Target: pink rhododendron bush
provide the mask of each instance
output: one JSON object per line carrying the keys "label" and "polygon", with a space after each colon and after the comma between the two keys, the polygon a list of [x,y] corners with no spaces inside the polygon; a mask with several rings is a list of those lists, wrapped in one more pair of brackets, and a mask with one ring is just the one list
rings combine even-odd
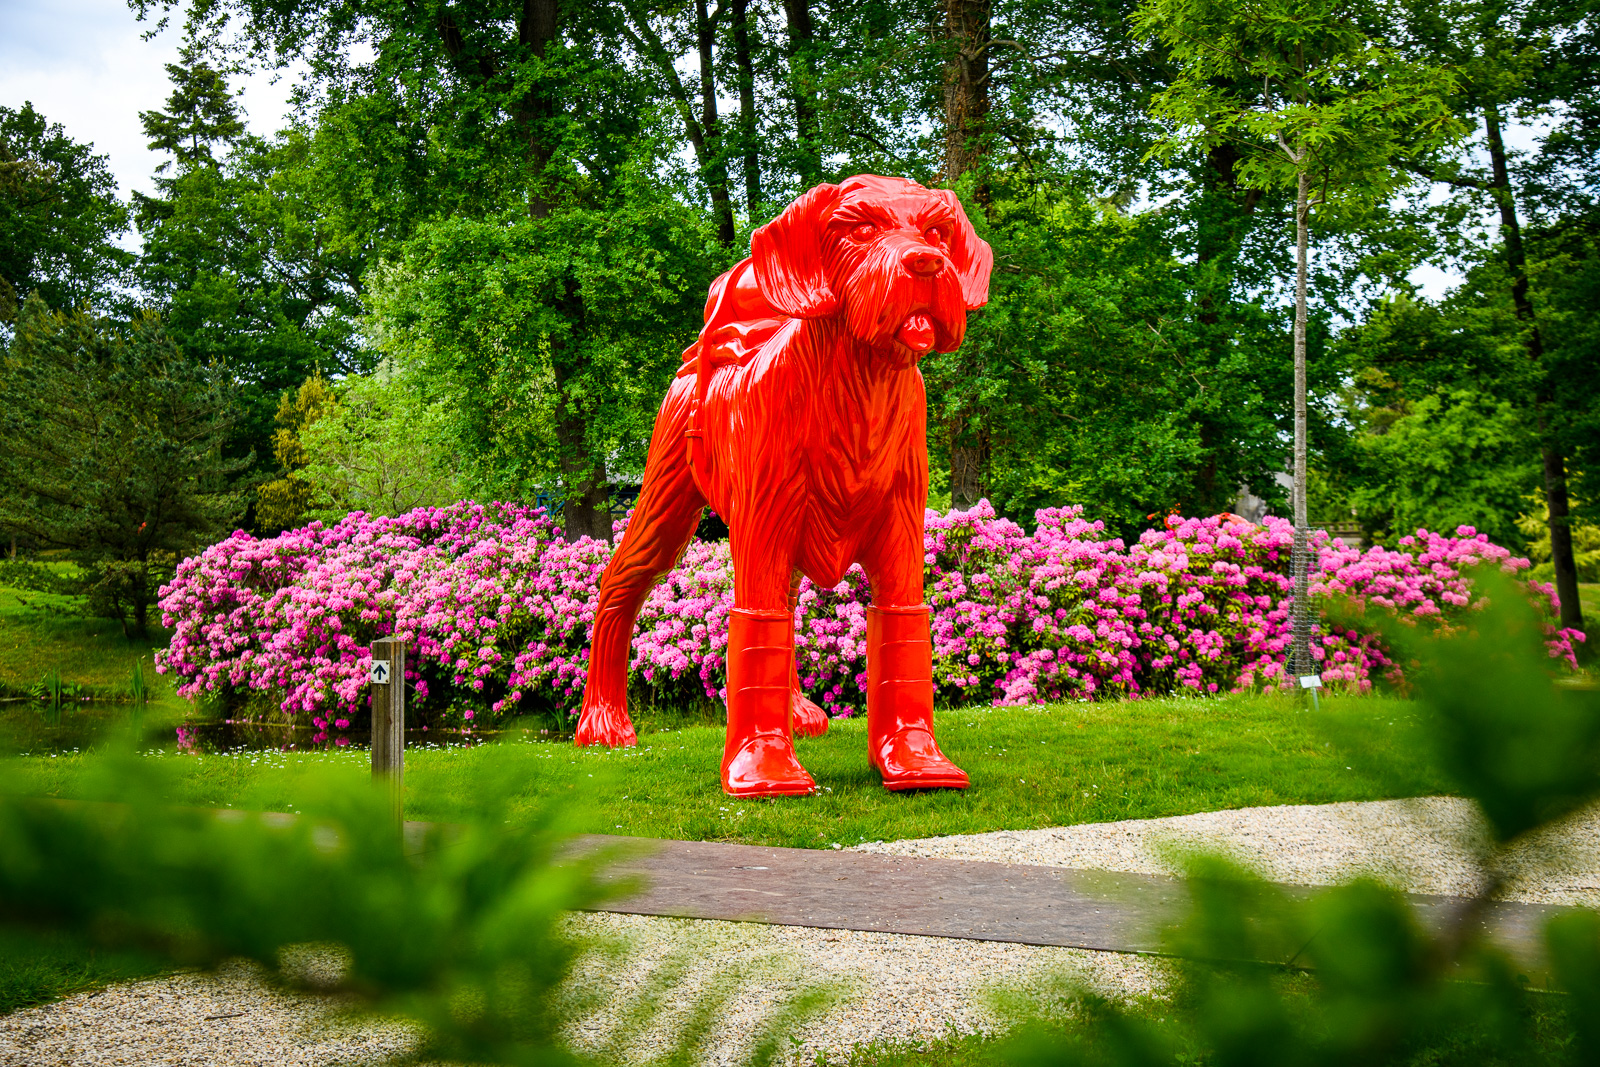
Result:
{"label": "pink rhododendron bush", "polygon": [[[159,603],[174,636],[157,669],[174,675],[184,696],[210,693],[243,713],[281,712],[341,726],[365,711],[370,641],[390,634],[411,642],[406,677],[423,721],[482,724],[513,712],[575,712],[581,700],[598,583],[613,546],[588,538],[566,543],[543,511],[511,505],[463,503],[384,519],[354,513],[332,527],[318,524],[263,540],[240,533],[183,562]],[[1259,526],[1234,516],[1173,520],[1128,546],[1073,508],[1040,510],[1031,533],[982,504],[968,512],[928,513],[925,530],[926,598],[933,608],[934,671],[941,701],[1011,704],[1177,692],[1213,693],[1283,686],[1289,643],[1291,525],[1275,518]],[[727,543],[696,541],[641,610],[632,663],[638,695],[671,703],[720,698],[733,582]],[[1449,537],[1420,530],[1397,548],[1355,551],[1318,533],[1313,592],[1354,597],[1426,626],[1446,625],[1474,609],[1469,569],[1486,563],[1514,573],[1529,565],[1465,526]],[[850,714],[864,705],[867,581],[857,568],[832,590],[802,582],[797,609],[797,660],[802,686],[832,714]],[[1327,686],[1355,691],[1402,679],[1376,635],[1325,627],[1314,634],[1313,651]],[[1575,633],[1550,627],[1550,656],[1573,666]],[[1527,588],[1555,613],[1551,587],[1530,582]]]}

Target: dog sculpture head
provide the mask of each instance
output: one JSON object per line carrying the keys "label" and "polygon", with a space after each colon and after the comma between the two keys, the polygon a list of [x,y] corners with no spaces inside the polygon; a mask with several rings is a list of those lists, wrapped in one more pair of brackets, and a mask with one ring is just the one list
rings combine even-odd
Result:
{"label": "dog sculpture head", "polygon": [[927,189],[909,180],[864,175],[810,189],[752,237],[752,259],[757,281],[769,304],[786,315],[802,318],[843,317],[850,333],[861,343],[910,364],[932,349],[954,351],[964,338],[967,311],[985,305],[993,259],[991,247],[976,235],[953,191]]}

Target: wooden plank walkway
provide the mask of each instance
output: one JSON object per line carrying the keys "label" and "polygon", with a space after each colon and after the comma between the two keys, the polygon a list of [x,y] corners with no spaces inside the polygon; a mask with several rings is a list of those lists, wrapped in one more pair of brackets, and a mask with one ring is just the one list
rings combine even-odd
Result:
{"label": "wooden plank walkway", "polygon": [[[580,839],[576,848],[616,850],[615,877],[640,879],[644,887],[596,907],[611,912],[895,933],[1139,953],[1159,953],[1161,925],[1179,917],[1188,900],[1184,881],[1163,877],[933,858],[594,835]],[[1529,967],[1542,960],[1542,929],[1558,908],[1499,901],[1489,906],[1479,920],[1491,937]],[[1453,921],[1467,902],[1462,898],[1410,895],[1420,922],[1435,929]],[[1281,887],[1291,896],[1309,896],[1313,888]]]}

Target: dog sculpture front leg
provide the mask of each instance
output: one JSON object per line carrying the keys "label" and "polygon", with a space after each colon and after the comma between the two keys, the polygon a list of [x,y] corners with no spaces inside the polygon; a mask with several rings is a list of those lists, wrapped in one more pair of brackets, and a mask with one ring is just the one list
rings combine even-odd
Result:
{"label": "dog sculpture front leg", "polygon": [[735,574],[735,606],[730,615],[727,657],[727,730],[721,770],[723,790],[734,797],[804,795],[816,791],[815,782],[798,761],[793,740],[794,636],[787,577],[794,569],[779,532],[793,511],[778,496],[732,515],[730,538]]}
{"label": "dog sculpture front leg", "polygon": [[876,543],[866,563],[874,599],[867,611],[867,703],[870,762],[882,775],[884,787],[894,791],[928,788],[967,788],[969,777],[943,754],[935,740],[933,717],[934,695],[931,658],[930,609],[923,601],[920,513],[914,526],[907,506]]}

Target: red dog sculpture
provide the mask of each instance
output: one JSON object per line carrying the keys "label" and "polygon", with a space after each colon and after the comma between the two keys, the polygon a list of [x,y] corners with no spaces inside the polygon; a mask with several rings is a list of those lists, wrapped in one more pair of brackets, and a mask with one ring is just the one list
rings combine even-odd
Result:
{"label": "red dog sculpture", "polygon": [[862,563],[870,583],[867,708],[870,758],[889,789],[966,788],[969,778],[942,754],[934,738],[929,608],[923,603],[923,518],[928,486],[924,386],[916,364],[930,349],[953,351],[963,340],[967,311],[986,304],[993,251],[974,232],[955,195],[901,179],[861,176],[806,192],[751,238],[752,254],[711,285],[703,329],[663,402],[653,433],[642,489],[630,526],[602,578],[577,744],[634,745],[636,737],[626,709],[627,664],[635,617],[646,595],[680,558],[707,503],[728,522],[736,582],[727,656],[727,732],[722,767],[722,788],[733,796],[800,795],[816,788],[795,754],[792,733],[823,733],[827,717],[800,693],[794,666],[793,609],[801,572],[824,588],[838,583],[852,563]]}

